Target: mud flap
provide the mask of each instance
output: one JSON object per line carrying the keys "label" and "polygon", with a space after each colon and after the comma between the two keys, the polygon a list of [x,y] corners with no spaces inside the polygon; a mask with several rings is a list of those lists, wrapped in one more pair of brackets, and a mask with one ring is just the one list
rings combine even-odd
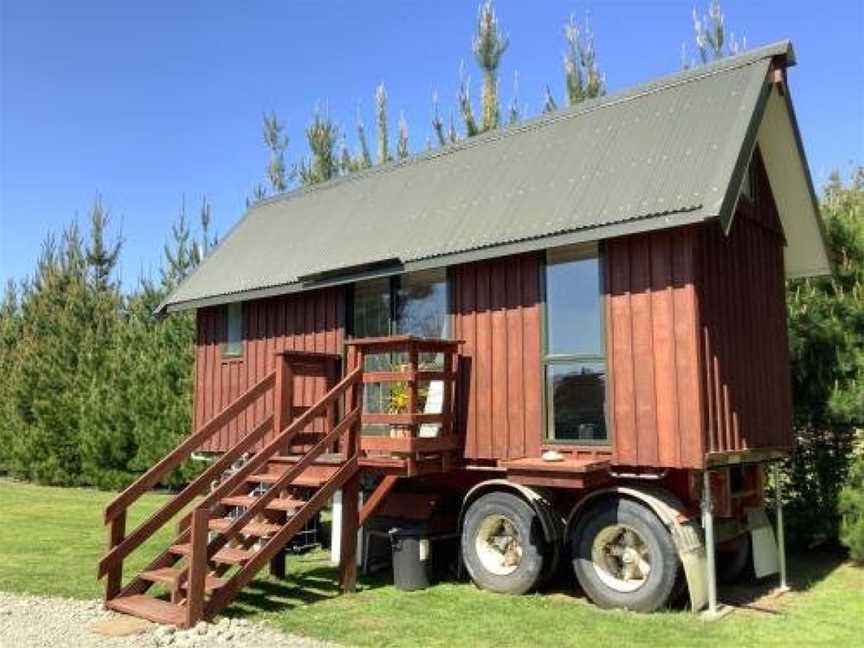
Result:
{"label": "mud flap", "polygon": [[693,520],[683,523],[673,520],[670,530],[684,570],[690,599],[691,610],[696,612],[702,609],[708,603],[707,565],[705,549],[702,539],[701,529]]}
{"label": "mud flap", "polygon": [[778,547],[773,528],[763,508],[755,508],[746,510],[749,530],[751,535],[753,566],[756,578],[762,578],[779,572],[779,562]]}

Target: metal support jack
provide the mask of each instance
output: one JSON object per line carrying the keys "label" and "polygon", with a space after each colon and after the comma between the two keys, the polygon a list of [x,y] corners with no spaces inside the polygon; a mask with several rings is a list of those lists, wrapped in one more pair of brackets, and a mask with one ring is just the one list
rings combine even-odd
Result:
{"label": "metal support jack", "polygon": [[776,535],[779,569],[779,585],[776,591],[777,594],[782,594],[789,591],[787,580],[785,544],[785,535],[783,514],[782,487],[779,464],[776,462],[772,464],[772,475],[774,483],[775,491],[776,523]]}
{"label": "metal support jack", "polygon": [[717,620],[732,612],[732,607],[718,604],[716,575],[713,506],[711,493],[710,472],[706,468],[703,472],[703,482],[701,502],[702,516],[705,544],[707,574],[706,578],[708,594],[708,608],[700,615],[703,620]]}

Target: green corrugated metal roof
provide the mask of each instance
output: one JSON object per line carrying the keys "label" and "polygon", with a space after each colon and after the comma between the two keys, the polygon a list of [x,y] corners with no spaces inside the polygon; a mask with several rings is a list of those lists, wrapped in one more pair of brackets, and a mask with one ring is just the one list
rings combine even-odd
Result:
{"label": "green corrugated metal roof", "polygon": [[416,157],[268,199],[253,206],[211,255],[159,308],[172,310],[287,292],[305,287],[304,277],[396,258],[407,268],[508,253],[529,246],[541,247],[574,232],[586,240],[728,216],[734,204],[743,164],[749,157],[768,89],[767,74],[771,59],[780,56],[793,63],[790,43],[785,41],[494,132]]}

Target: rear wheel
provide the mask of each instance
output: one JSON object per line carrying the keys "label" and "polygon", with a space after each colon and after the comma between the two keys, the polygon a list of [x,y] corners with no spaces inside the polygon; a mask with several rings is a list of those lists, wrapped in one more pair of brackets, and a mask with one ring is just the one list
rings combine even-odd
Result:
{"label": "rear wheel", "polygon": [[604,608],[623,608],[643,612],[651,612],[667,605],[674,592],[680,567],[680,563],[670,534],[653,512],[636,502],[625,499],[611,499],[600,502],[582,515],[571,537],[573,553],[573,568],[580,585],[592,601]]}
{"label": "rear wheel", "polygon": [[501,593],[522,594],[534,588],[542,575],[544,561],[543,536],[536,513],[530,505],[520,498],[509,493],[493,492],[482,496],[472,503],[465,516],[461,539],[462,554],[467,569],[474,583],[482,589]]}

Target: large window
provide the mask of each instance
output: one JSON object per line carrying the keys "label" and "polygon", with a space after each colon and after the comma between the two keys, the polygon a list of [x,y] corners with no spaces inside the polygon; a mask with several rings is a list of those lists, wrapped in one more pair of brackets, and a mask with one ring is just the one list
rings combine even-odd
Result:
{"label": "large window", "polygon": [[606,371],[603,338],[603,324],[600,268],[596,248],[566,248],[548,252],[545,273],[546,331],[546,345],[544,357],[547,415],[547,437],[554,441],[585,443],[604,443],[608,441],[606,421]]}
{"label": "large window", "polygon": [[223,346],[223,356],[232,357],[242,356],[243,350],[242,325],[242,302],[228,304],[226,308],[226,340]]}

